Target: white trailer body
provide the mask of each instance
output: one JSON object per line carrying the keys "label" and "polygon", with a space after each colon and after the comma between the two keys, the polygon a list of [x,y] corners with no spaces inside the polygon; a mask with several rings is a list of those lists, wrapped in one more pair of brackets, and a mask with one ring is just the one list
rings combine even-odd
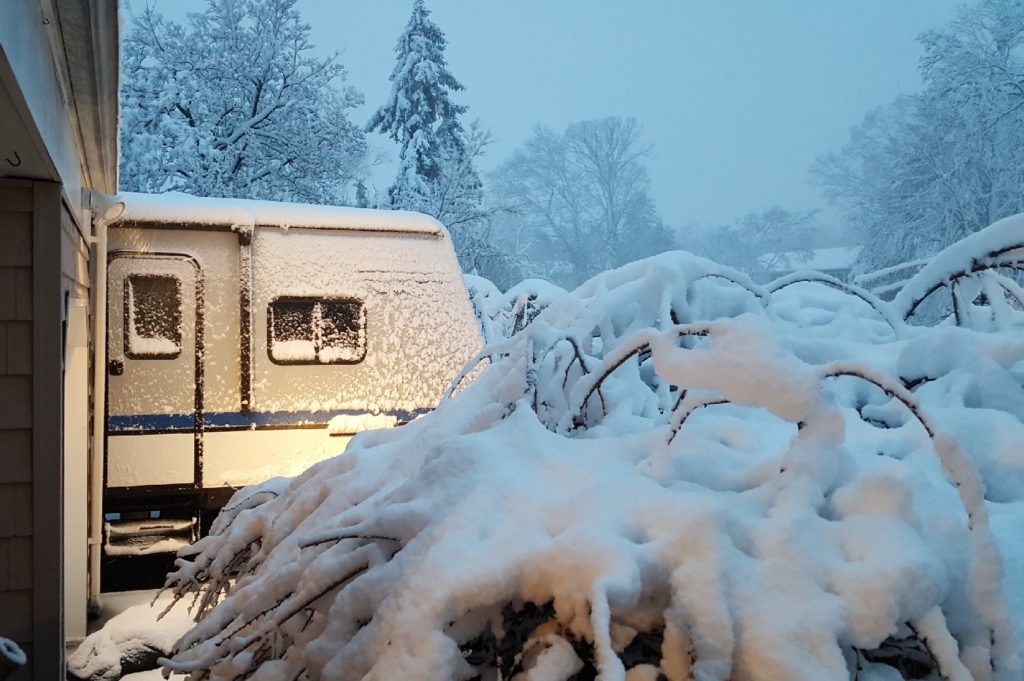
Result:
{"label": "white trailer body", "polygon": [[405,422],[435,407],[454,375],[482,344],[449,237],[441,223],[420,214],[242,200],[202,199],[179,194],[143,195],[126,193],[116,197],[126,208],[108,228],[105,514],[111,519],[182,505],[181,510],[217,508],[236,487],[281,475],[295,475],[315,462],[342,452],[350,434],[364,428]]}

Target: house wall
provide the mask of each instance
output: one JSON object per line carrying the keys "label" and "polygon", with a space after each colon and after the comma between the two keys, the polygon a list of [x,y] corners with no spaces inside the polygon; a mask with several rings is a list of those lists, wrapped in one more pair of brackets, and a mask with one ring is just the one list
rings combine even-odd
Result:
{"label": "house wall", "polygon": [[86,586],[86,530],[91,400],[89,379],[94,350],[90,343],[88,212],[82,188],[116,192],[118,41],[117,0],[21,0],[4,4],[0,27],[0,433],[0,635],[16,639],[27,651],[30,665],[14,679],[63,679],[65,628],[71,639],[84,635]]}
{"label": "house wall", "polygon": [[59,183],[20,180],[0,180],[0,288],[0,495],[4,509],[0,519],[0,634],[18,642],[29,656],[29,665],[12,679],[63,679],[62,538],[62,510],[61,373],[63,288],[60,225],[63,209]]}
{"label": "house wall", "polygon": [[14,640],[24,647],[32,660],[35,656],[32,650],[32,534],[32,373],[32,183],[28,181],[0,181],[0,238],[5,245],[0,251],[0,498],[4,499],[5,512],[0,515],[0,612],[4,612],[4,622],[0,634]]}

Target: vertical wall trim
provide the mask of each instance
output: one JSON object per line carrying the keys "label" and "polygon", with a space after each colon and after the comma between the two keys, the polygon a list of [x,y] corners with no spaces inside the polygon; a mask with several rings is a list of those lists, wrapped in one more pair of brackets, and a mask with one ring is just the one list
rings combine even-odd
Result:
{"label": "vertical wall trim", "polygon": [[194,484],[200,491],[203,487],[203,441],[205,426],[204,404],[205,338],[205,287],[204,272],[195,258],[189,257],[187,261],[193,265],[195,272],[195,367],[194,371],[196,384],[194,399],[195,418],[194,427]]}
{"label": "vertical wall trim", "polygon": [[253,407],[253,396],[252,392],[253,380],[252,355],[253,350],[252,327],[252,281],[253,273],[252,256],[253,252],[252,241],[255,229],[250,230],[242,229],[237,230],[239,245],[240,316],[240,412],[249,413]]}
{"label": "vertical wall trim", "polygon": [[65,637],[70,640],[81,640],[87,635],[88,567],[88,511],[90,420],[89,384],[90,386],[88,300],[84,297],[70,297],[68,310],[64,378],[64,501],[64,614]]}
{"label": "vertical wall trim", "polygon": [[64,679],[63,592],[62,550],[63,546],[63,485],[62,304],[61,249],[62,239],[61,216],[61,185],[49,182],[33,182],[33,272],[33,322],[32,402],[33,414],[32,448],[33,481],[32,485],[33,625],[32,663],[35,679]]}

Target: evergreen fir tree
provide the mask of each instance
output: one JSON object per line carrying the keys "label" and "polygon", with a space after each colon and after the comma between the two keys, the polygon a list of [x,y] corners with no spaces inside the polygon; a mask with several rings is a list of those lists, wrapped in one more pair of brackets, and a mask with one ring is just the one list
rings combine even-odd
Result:
{"label": "evergreen fir tree", "polygon": [[452,101],[451,94],[464,89],[447,68],[445,57],[446,39],[439,27],[431,21],[423,0],[415,0],[411,17],[395,48],[397,62],[391,75],[392,89],[388,102],[374,114],[367,126],[367,131],[378,131],[389,136],[400,145],[400,166],[394,183],[388,190],[386,202],[390,207],[421,212],[435,217],[449,229],[460,263],[465,271],[508,280],[519,266],[496,248],[491,235],[493,217],[501,209],[485,206],[483,185],[475,163],[490,142],[490,135],[474,122],[467,130],[460,121],[467,108]]}
{"label": "evergreen fir tree", "polygon": [[466,152],[464,133],[459,117],[467,108],[451,101],[450,94],[464,89],[447,68],[444,52],[446,45],[444,34],[431,18],[422,0],[415,0],[411,17],[395,48],[397,59],[395,67],[389,79],[393,84],[390,98],[372,117],[367,126],[367,131],[378,131],[389,136],[401,146],[399,171],[394,184],[389,190],[389,197],[393,207],[429,210],[431,206],[432,185],[440,181],[449,162],[461,163]]}
{"label": "evergreen fir tree", "polygon": [[367,188],[364,182],[361,179],[356,182],[356,197],[355,204],[357,207],[366,208],[370,206]]}

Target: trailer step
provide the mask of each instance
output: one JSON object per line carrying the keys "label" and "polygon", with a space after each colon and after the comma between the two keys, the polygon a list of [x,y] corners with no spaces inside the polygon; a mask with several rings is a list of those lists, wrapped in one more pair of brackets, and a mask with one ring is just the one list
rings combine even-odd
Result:
{"label": "trailer step", "polygon": [[105,552],[108,556],[139,556],[163,553],[173,553],[197,539],[198,522],[197,518],[181,519],[158,519],[108,521],[105,524],[106,533]]}

